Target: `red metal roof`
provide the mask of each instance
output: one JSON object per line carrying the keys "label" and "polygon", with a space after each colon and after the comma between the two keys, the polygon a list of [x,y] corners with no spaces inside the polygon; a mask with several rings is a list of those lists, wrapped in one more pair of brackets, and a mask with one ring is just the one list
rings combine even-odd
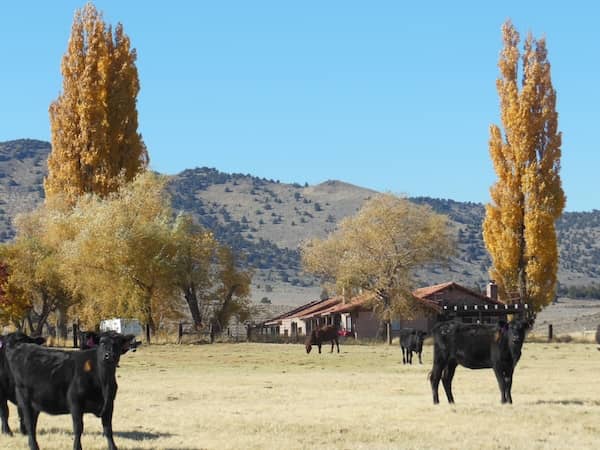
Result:
{"label": "red metal roof", "polygon": [[[353,297],[345,302],[343,296],[337,296],[322,300],[313,301],[308,303],[267,321],[264,325],[277,325],[282,319],[293,318],[306,319],[330,314],[345,313],[361,309],[369,309],[368,304],[375,296],[373,292],[369,292]],[[503,303],[471,290],[458,284],[453,281],[448,282],[416,289],[413,292],[414,299],[424,306],[435,310],[439,313],[442,309],[442,304],[443,300],[435,297],[447,289],[459,289],[486,302],[493,304],[499,304],[503,305]]]}
{"label": "red metal roof", "polygon": [[505,304],[460,285],[453,281],[421,288],[414,290],[412,294],[421,299],[426,299],[437,304],[441,303],[435,298],[435,294],[438,294],[449,288],[462,290],[463,291],[482,300],[492,304]]}
{"label": "red metal roof", "polygon": [[309,314],[314,311],[318,311],[322,309],[327,308],[342,301],[343,297],[339,296],[337,297],[333,297],[322,300],[315,300],[291,310],[278,316],[272,318],[263,323],[266,325],[275,325],[280,324],[283,319],[303,317],[305,314]]}
{"label": "red metal roof", "polygon": [[313,306],[307,308],[297,315],[294,316],[300,318],[305,318],[313,316],[319,313],[324,310],[343,302],[344,298],[343,296],[336,296],[327,299]]}
{"label": "red metal roof", "polygon": [[376,296],[372,293],[367,293],[356,296],[350,299],[346,302],[339,303],[328,308],[324,310],[318,312],[318,315],[323,315],[335,313],[345,313],[361,309],[370,310],[367,306],[370,301]]}

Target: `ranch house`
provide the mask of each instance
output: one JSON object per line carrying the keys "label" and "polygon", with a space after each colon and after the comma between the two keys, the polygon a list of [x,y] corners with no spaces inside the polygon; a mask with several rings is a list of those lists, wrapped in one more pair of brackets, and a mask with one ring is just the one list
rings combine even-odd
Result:
{"label": "ranch house", "polygon": [[419,302],[426,302],[435,314],[422,314],[416,318],[409,320],[400,320],[397,326],[399,328],[414,328],[429,332],[437,321],[458,318],[466,323],[495,323],[503,314],[492,315],[485,313],[505,304],[498,300],[498,291],[497,286],[493,281],[487,284],[485,294],[474,291],[455,282],[449,282],[417,289],[412,293]]}
{"label": "ranch house", "polygon": [[[308,334],[313,328],[334,323],[339,329],[356,338],[376,338],[382,335],[382,323],[373,311],[372,304],[372,294],[362,294],[350,299],[339,296],[313,301],[268,320],[262,324],[261,333],[289,337],[296,337]],[[414,328],[429,332],[436,322],[456,316],[466,323],[483,322],[496,322],[501,315],[490,315],[485,312],[505,305],[497,299],[497,286],[492,281],[488,284],[485,295],[462,286],[454,281],[417,289],[413,292],[414,298],[422,307],[415,318],[398,320],[391,322],[392,334],[397,334],[401,328]]]}

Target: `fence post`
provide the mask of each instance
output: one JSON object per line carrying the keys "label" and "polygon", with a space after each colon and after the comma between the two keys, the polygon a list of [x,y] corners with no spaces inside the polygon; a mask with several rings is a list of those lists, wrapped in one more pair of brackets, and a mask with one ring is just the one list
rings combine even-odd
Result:
{"label": "fence post", "polygon": [[73,336],[73,346],[74,348],[78,348],[79,347],[78,342],[78,325],[75,323],[72,324]]}
{"label": "fence post", "polygon": [[548,341],[552,341],[553,337],[553,326],[554,325],[550,324],[548,326]]}
{"label": "fence post", "polygon": [[147,344],[150,344],[151,342],[150,337],[151,339],[150,332],[150,325],[146,323],[145,328],[146,340]]}

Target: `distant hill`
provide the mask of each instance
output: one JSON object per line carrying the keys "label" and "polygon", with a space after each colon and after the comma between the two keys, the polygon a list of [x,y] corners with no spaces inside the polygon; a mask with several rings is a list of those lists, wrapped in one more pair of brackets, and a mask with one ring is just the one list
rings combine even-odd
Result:
{"label": "distant hill", "polygon": [[12,141],[0,143],[0,241],[10,240],[14,235],[14,229],[12,225],[12,220],[19,213],[31,210],[43,199],[43,180],[47,170],[47,158],[51,148],[50,143],[42,141],[27,139]]}
{"label": "distant hill", "polygon": [[[375,191],[334,180],[315,185],[287,184],[271,179],[258,178],[248,174],[227,174],[211,168],[187,169],[171,178],[169,186],[175,210],[191,212],[200,223],[212,230],[220,241],[229,245],[246,256],[245,264],[255,270],[252,292],[255,302],[265,298],[277,304],[297,304],[318,297],[321,291],[318,281],[302,272],[298,247],[306,238],[326,236],[342,218],[354,214]],[[424,197],[411,198],[415,203],[430,205],[435,211],[448,215],[457,237],[458,253],[450,267],[429,267],[417,274],[422,285],[452,280],[473,288],[483,288],[487,281],[487,271],[490,261],[482,239],[481,226],[485,211],[482,204]],[[50,144],[42,141],[20,140],[0,143],[0,240],[9,240],[15,235],[12,220],[17,213],[34,208],[43,198],[43,181]],[[600,211],[576,213],[565,213],[558,223],[559,244],[561,257],[559,280],[564,286],[600,284]]]}

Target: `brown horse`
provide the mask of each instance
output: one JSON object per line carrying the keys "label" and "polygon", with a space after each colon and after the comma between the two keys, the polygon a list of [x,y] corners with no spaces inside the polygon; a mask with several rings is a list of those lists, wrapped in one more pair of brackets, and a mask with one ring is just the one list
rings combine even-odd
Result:
{"label": "brown horse", "polygon": [[331,341],[331,352],[333,352],[334,346],[334,342],[337,346],[337,351],[339,354],[339,347],[337,327],[331,326],[325,326],[318,328],[313,329],[311,333],[307,338],[305,343],[306,351],[307,353],[311,353],[312,345],[317,345],[319,353],[321,353],[321,346],[324,341]]}

